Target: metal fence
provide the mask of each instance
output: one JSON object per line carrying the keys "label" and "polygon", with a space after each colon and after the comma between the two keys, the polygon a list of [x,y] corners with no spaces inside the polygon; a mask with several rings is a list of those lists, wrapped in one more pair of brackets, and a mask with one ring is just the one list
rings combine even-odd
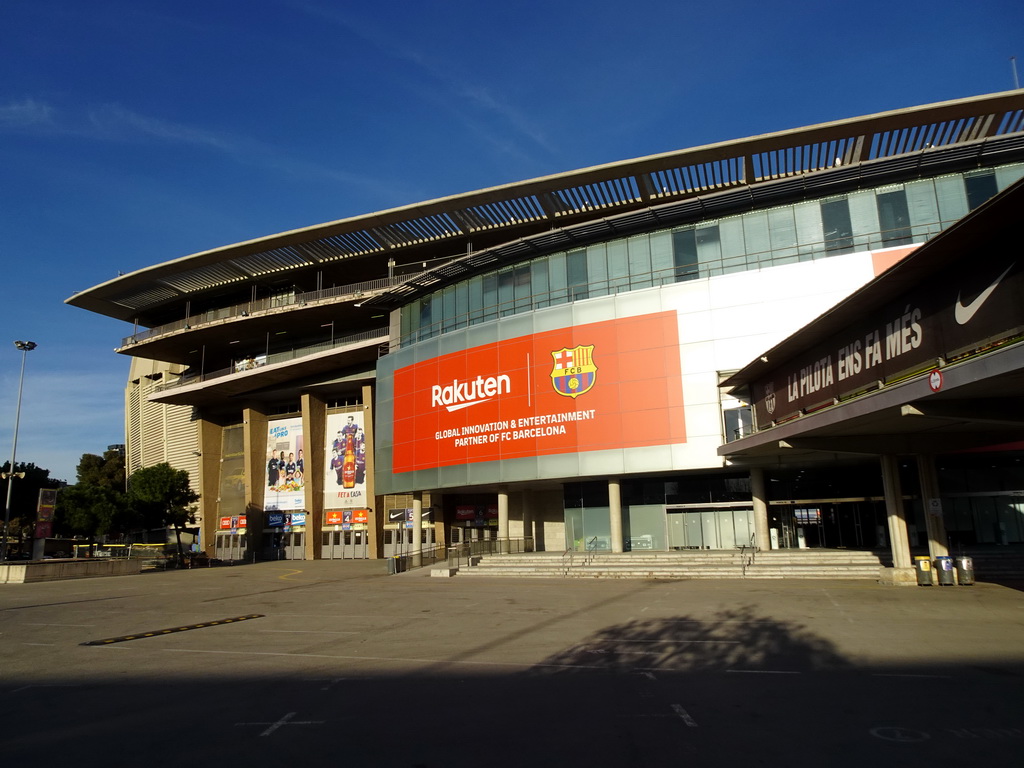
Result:
{"label": "metal fence", "polygon": [[446,547],[442,544],[430,545],[417,552],[407,552],[386,558],[387,574],[394,574],[433,565],[446,559]]}
{"label": "metal fence", "polygon": [[483,555],[517,554],[534,551],[534,541],[532,537],[522,538],[490,539],[464,542],[450,546],[448,553],[448,566],[452,568],[471,567],[477,564]]}

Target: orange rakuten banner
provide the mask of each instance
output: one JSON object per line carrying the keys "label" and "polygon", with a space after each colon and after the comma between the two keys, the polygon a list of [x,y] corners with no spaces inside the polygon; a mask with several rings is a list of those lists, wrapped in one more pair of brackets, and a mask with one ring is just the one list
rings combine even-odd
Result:
{"label": "orange rakuten banner", "polygon": [[393,473],[476,462],[618,448],[642,447],[686,442],[676,312],[665,312],[565,328],[498,342],[438,357],[395,371]]}

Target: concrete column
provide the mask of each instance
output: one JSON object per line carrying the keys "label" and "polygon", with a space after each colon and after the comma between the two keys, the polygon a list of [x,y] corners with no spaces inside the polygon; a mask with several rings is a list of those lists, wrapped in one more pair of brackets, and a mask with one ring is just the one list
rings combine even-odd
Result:
{"label": "concrete column", "polygon": [[509,498],[506,486],[499,486],[497,497],[498,519],[498,551],[503,553],[509,551]]}
{"label": "concrete column", "polygon": [[948,556],[947,536],[943,516],[940,493],[934,463],[934,456],[925,454],[917,455],[917,464],[921,488],[921,496],[928,535],[929,555],[932,559],[939,556]]}
{"label": "concrete column", "polygon": [[524,538],[523,551],[526,552],[533,551],[533,517],[532,513],[533,501],[533,491],[529,490],[524,490],[522,494],[522,504],[523,538]]}
{"label": "concrete column", "polygon": [[[412,495],[412,533],[411,558],[413,567],[422,567],[422,547],[421,543],[422,533],[422,491],[415,491]],[[401,531],[401,535],[406,535],[405,531]]]}
{"label": "concrete column", "polygon": [[903,503],[897,456],[883,454],[880,458],[890,541],[894,569],[910,569],[913,565],[911,560],[905,508]]}
{"label": "concrete column", "polygon": [[624,551],[623,542],[621,496],[619,480],[616,478],[608,480],[609,517],[610,527],[611,549],[612,553],[620,553]]}
{"label": "concrete column", "polygon": [[[307,490],[315,487],[308,478],[322,478],[325,474],[325,452],[311,447],[326,445],[326,404],[321,398],[305,392],[301,397],[301,407],[304,442],[306,449],[303,453],[305,483]],[[308,490],[305,495],[305,508],[307,513],[304,546],[306,560],[322,559],[322,537],[324,513],[324,494]]]}
{"label": "concrete column", "polygon": [[766,485],[763,468],[750,468],[750,483],[752,496],[755,534],[755,544],[759,551],[767,551],[771,549],[768,516],[768,502]]}

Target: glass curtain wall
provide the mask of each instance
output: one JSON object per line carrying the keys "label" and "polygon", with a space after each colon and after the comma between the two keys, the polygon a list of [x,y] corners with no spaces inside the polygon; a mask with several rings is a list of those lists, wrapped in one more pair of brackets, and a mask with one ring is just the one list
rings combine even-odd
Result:
{"label": "glass curtain wall", "polygon": [[597,244],[566,252],[555,253],[474,277],[418,299],[401,310],[402,345],[475,324],[544,307],[660,285],[860,251],[924,242],[1024,175],[1024,163],[903,183],[714,220]]}

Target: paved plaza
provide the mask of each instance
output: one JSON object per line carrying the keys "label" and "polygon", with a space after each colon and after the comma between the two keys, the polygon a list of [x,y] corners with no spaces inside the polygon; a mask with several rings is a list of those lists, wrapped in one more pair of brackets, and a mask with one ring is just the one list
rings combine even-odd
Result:
{"label": "paved plaza", "polygon": [[542,580],[428,578],[425,571],[388,576],[383,561],[293,561],[112,578],[0,586],[0,745],[6,766],[57,758],[86,766],[224,764],[252,767],[310,765],[434,768],[473,766],[800,766],[1021,765],[1024,749],[1024,591],[986,582],[970,587],[885,587],[865,582]]}

